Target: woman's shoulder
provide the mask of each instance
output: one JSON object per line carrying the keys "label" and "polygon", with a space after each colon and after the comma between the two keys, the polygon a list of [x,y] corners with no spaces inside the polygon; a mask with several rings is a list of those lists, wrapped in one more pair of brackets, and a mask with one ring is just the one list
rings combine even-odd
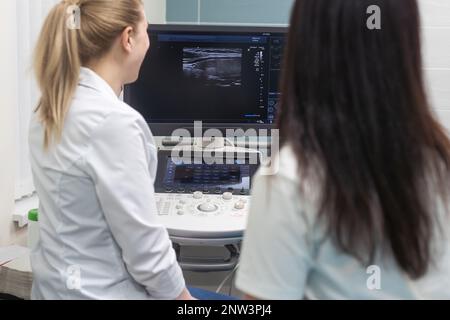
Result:
{"label": "woman's shoulder", "polygon": [[291,145],[286,145],[280,150],[279,155],[279,167],[280,165],[279,171],[281,175],[294,180],[298,180],[299,176],[299,171],[298,158],[295,154],[293,149]]}
{"label": "woman's shoulder", "polygon": [[148,125],[144,119],[141,114],[127,104],[121,101],[116,101],[115,107],[106,115],[103,124],[97,128],[102,131],[108,131],[115,134],[134,135],[134,136],[138,135],[146,138],[146,140],[151,139],[152,135],[150,129]]}
{"label": "woman's shoulder", "polygon": [[79,94],[74,100],[67,117],[65,131],[66,135],[76,137],[80,137],[84,141],[90,141],[93,139],[103,139],[109,137],[113,138],[121,135],[126,136],[142,137],[145,141],[153,141],[151,132],[147,124],[143,118],[137,111],[121,100],[102,95],[86,94]]}
{"label": "woman's shoulder", "polygon": [[320,191],[320,186],[317,182],[310,179],[305,176],[300,168],[298,159],[293,149],[290,145],[285,145],[274,155],[272,172],[267,175],[268,171],[260,168],[253,180],[252,195],[252,203],[256,201],[257,205],[253,205],[252,214],[257,216],[261,219],[267,219],[271,212],[277,217],[276,221],[281,222],[282,220],[284,225],[308,226],[307,230],[318,230],[315,224],[317,217],[318,202]]}
{"label": "woman's shoulder", "polygon": [[287,180],[293,183],[298,183],[300,179],[299,178],[299,169],[298,160],[295,154],[291,145],[284,145],[281,149],[277,150],[272,150],[272,155],[270,159],[267,159],[270,165],[266,166],[262,166],[258,171],[258,176],[264,176],[269,178],[272,180]]}
{"label": "woman's shoulder", "polygon": [[122,116],[129,121],[132,121],[139,124],[139,125],[146,124],[146,122],[142,115],[135,109],[122,100],[118,100],[117,103],[118,108],[117,108],[113,111],[118,113],[118,115]]}
{"label": "woman's shoulder", "polygon": [[319,201],[321,192],[321,172],[320,167],[317,163],[313,163],[307,174],[301,167],[299,160],[292,146],[288,144],[282,147],[279,151],[275,153],[270,162],[272,166],[270,169],[261,167],[258,171],[254,179],[254,184],[264,185],[272,191],[276,190],[280,193],[279,197],[300,199],[304,204],[308,203],[313,207],[317,206],[317,201]]}

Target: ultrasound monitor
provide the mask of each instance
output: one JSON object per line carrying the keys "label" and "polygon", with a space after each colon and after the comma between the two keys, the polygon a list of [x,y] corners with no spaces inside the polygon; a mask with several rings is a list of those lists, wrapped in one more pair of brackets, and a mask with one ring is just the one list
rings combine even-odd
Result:
{"label": "ultrasound monitor", "polygon": [[155,135],[164,136],[171,135],[174,130],[180,128],[193,129],[194,121],[203,121],[203,128],[217,128],[223,130],[227,128],[271,128],[275,120],[277,105],[280,98],[279,82],[283,51],[287,29],[280,27],[183,26],[179,25],[150,25],[148,29],[151,45],[142,67],[138,81],[125,87],[124,100],[143,115]]}

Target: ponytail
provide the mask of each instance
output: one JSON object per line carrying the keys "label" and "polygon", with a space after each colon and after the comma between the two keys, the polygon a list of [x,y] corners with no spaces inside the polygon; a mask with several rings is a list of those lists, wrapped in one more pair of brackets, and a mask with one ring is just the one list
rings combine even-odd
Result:
{"label": "ponytail", "polygon": [[47,149],[53,141],[58,142],[62,134],[63,125],[72,97],[77,86],[81,64],[79,54],[76,30],[66,27],[66,11],[69,6],[62,2],[53,8],[46,20],[40,35],[36,49],[35,56],[34,67],[38,84],[41,91],[41,96],[36,110],[39,111],[40,119],[45,125],[44,147]]}
{"label": "ponytail", "polygon": [[[107,52],[116,38],[126,27],[131,26],[135,27],[142,17],[142,0],[66,0],[58,4],[52,9],[43,25],[35,51],[34,62],[34,68],[38,85],[41,92],[41,96],[35,111],[38,115],[45,128],[44,133],[44,148],[48,149],[52,143],[58,143],[61,138],[65,119],[78,83],[81,66],[85,64],[94,58],[99,58]],[[75,5],[79,10],[79,25],[74,28],[70,27],[71,9]]]}

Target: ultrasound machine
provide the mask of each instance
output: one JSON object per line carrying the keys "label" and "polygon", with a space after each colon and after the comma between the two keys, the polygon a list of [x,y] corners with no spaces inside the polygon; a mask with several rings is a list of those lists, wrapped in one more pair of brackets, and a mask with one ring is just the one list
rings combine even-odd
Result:
{"label": "ultrasound machine", "polygon": [[[283,51],[287,29],[282,27],[252,27],[161,25],[150,25],[148,30],[151,44],[140,73],[138,81],[125,87],[124,100],[142,114],[151,128],[157,142],[158,152],[158,171],[155,188],[159,219],[166,227],[176,250],[180,264],[184,270],[197,271],[223,271],[233,269],[236,265],[246,223],[253,177],[261,162],[249,159],[260,159],[261,152],[257,148],[264,143],[270,144],[269,138],[264,141],[256,137],[246,137],[242,140],[221,138],[231,129],[257,133],[261,130],[269,130],[274,126],[280,96],[279,82]],[[182,246],[209,246],[226,248],[227,254],[222,259],[202,258],[182,258]],[[202,155],[203,151],[228,157],[226,161],[209,164]],[[175,147],[191,151],[188,162],[173,158]],[[203,137],[203,133],[211,129],[221,132],[222,137]],[[179,137],[173,132],[183,132],[191,134],[193,138]],[[193,126],[201,120],[201,129]]]}

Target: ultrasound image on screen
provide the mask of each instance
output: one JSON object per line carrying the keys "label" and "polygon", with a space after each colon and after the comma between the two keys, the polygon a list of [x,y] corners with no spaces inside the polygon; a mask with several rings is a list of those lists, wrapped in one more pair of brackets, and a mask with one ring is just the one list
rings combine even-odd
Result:
{"label": "ultrasound image on screen", "polygon": [[200,120],[207,124],[234,124],[242,124],[246,126],[268,124],[273,120],[275,112],[274,106],[278,97],[278,73],[274,72],[271,64],[273,60],[271,56],[272,52],[278,54],[272,39],[275,35],[241,31],[229,31],[224,26],[224,32],[211,30],[186,32],[182,31],[149,31],[151,46],[144,61],[137,81],[126,87],[124,98],[126,102],[141,113],[158,135],[171,135],[173,130],[172,124],[181,124],[190,128],[194,121]]}
{"label": "ultrasound image on screen", "polygon": [[206,86],[225,87],[238,87],[242,85],[242,49],[226,48],[183,48],[183,72],[186,77],[202,81]]}

